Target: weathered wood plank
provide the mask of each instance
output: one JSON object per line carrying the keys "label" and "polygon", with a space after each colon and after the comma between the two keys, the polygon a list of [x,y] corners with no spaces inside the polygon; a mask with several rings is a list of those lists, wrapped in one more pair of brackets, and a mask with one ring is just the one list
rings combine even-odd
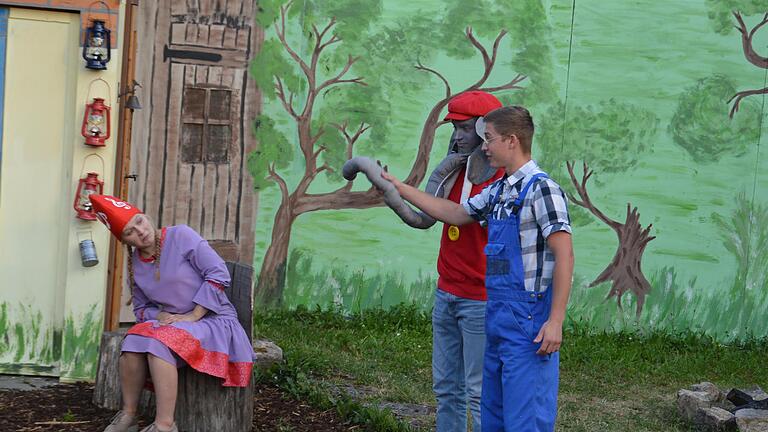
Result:
{"label": "weathered wood plank", "polygon": [[248,51],[249,46],[250,42],[250,38],[251,26],[241,27],[243,28],[238,29],[237,33],[237,37],[236,48],[241,51]]}
{"label": "weathered wood plank", "polygon": [[167,144],[164,187],[162,207],[164,208],[163,217],[159,223],[163,226],[172,225],[176,219],[175,210],[177,199],[179,166],[181,157],[179,150],[181,134],[181,107],[184,84],[184,65],[172,64],[171,73],[167,130]]}
{"label": "weathered wood plank", "polygon": [[186,44],[195,45],[198,43],[198,25],[194,23],[186,23],[186,29],[185,42]]}
{"label": "weathered wood plank", "polygon": [[242,7],[241,16],[246,17],[250,17],[248,18],[253,19],[255,7],[255,1],[257,0],[241,0],[242,4]]}
{"label": "weathered wood plank", "polygon": [[171,3],[171,11],[172,15],[183,15],[187,13],[188,11],[187,5],[187,1],[185,0],[172,0]]}
{"label": "weathered wood plank", "polygon": [[[174,224],[189,224],[190,211],[192,171],[190,164],[179,162],[178,166],[177,189],[176,191],[177,199],[174,206]],[[195,66],[187,65],[184,68],[184,87],[195,84]],[[180,136],[183,134],[184,126],[182,121],[181,127]],[[178,158],[182,160],[182,155]]]}
{"label": "weathered wood plank", "polygon": [[221,79],[221,86],[227,88],[233,88],[234,80],[236,69],[232,68],[222,68]]}
{"label": "weathered wood plank", "polygon": [[146,182],[149,133],[153,110],[152,103],[152,94],[149,88],[152,82],[153,62],[155,51],[156,14],[157,6],[156,2],[146,2],[138,8],[138,13],[136,17],[137,33],[137,53],[144,53],[136,56],[135,78],[138,82],[145,83],[148,91],[144,92],[144,109],[134,112],[132,120],[133,124],[131,136],[131,161],[130,172],[137,174],[136,180],[129,183],[128,190],[128,200],[143,209],[144,205],[144,193]]}
{"label": "weathered wood plank", "polygon": [[221,85],[223,68],[219,66],[210,66],[208,74],[208,84]]}
{"label": "weathered wood plank", "polygon": [[205,16],[210,16],[212,15],[214,11],[214,7],[213,0],[199,0],[200,10],[200,15]]}
{"label": "weathered wood plank", "polygon": [[190,165],[185,163],[180,163],[178,169],[178,174],[177,183],[178,187],[176,192],[177,198],[177,202],[175,203],[174,218],[174,224],[185,224],[190,225],[190,212],[192,173],[192,169]]}
{"label": "weathered wood plank", "polygon": [[240,169],[241,148],[242,144],[239,118],[242,102],[240,90],[240,86],[236,84],[236,78],[239,74],[240,69],[225,68],[222,74],[222,86],[228,87],[233,89],[232,98],[232,107],[233,111],[230,117],[233,119],[232,128],[232,151],[229,160],[229,168],[230,172],[227,197],[228,195],[228,200],[225,215],[226,219],[225,226],[225,234],[223,238],[237,242],[238,238],[237,228],[239,212],[239,190],[241,179],[244,173]]}
{"label": "weathered wood plank", "polygon": [[223,43],[222,44],[223,48],[228,49],[235,49],[237,44],[237,29],[230,27],[226,27],[224,31]]}
{"label": "weathered wood plank", "polygon": [[188,86],[196,84],[196,66],[192,65],[186,65],[185,68],[185,86]]}
{"label": "weathered wood plank", "polygon": [[236,17],[241,15],[242,5],[242,0],[227,0],[226,9],[226,15],[232,17]]}
{"label": "weathered wood plank", "polygon": [[225,26],[220,24],[215,24],[210,26],[208,46],[213,47],[221,47],[223,43],[224,32],[225,30]]}
{"label": "weathered wood plank", "polygon": [[225,239],[225,231],[226,215],[229,199],[231,198],[228,192],[229,184],[230,168],[230,164],[218,164],[216,175],[216,190],[214,204],[215,211],[213,217],[213,228],[212,239]]}
{"label": "weathered wood plank", "polygon": [[201,222],[202,228],[201,235],[205,238],[213,238],[214,213],[218,211],[215,207],[215,197],[217,173],[217,166],[213,163],[204,163],[204,181],[202,202],[203,210],[202,220]]}
{"label": "weathered wood plank", "polygon": [[198,44],[204,46],[208,46],[209,42],[209,30],[210,26],[206,24],[198,24]]}
{"label": "weathered wood plank", "polygon": [[167,97],[170,85],[169,80],[170,64],[163,61],[163,48],[169,38],[170,30],[170,8],[168,3],[160,3],[157,13],[157,21],[155,40],[155,54],[153,58],[154,64],[152,77],[150,81],[151,85],[152,100],[151,104],[153,113],[150,124],[150,131],[149,148],[147,156],[146,186],[144,192],[144,212],[157,221],[162,220],[161,214],[163,210],[160,206],[164,173],[163,168],[165,157],[165,132],[167,121],[166,115]]}
{"label": "weathered wood plank", "polygon": [[198,0],[186,0],[187,2],[187,8],[189,12],[190,13],[195,15],[199,14],[199,9],[200,9]]}
{"label": "weathered wood plank", "polygon": [[184,44],[186,39],[186,27],[187,27],[185,23],[173,23],[171,26],[171,43],[180,44]]}
{"label": "weathered wood plank", "polygon": [[208,74],[209,66],[199,65],[197,66],[196,67],[196,84],[201,85],[207,84],[208,82]]}
{"label": "weathered wood plank", "polygon": [[203,192],[205,173],[205,168],[204,164],[196,163],[198,164],[191,164],[191,170],[190,177],[191,181],[190,202],[190,207],[189,226],[201,233],[203,232],[202,220],[203,202]]}

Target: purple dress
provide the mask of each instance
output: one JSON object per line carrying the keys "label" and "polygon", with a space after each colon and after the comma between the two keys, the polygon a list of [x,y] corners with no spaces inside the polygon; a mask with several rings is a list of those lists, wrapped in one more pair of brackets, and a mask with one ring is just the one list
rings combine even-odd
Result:
{"label": "purple dress", "polygon": [[[154,262],[142,260],[136,250],[132,256],[135,282],[133,293],[134,312],[138,323],[130,328],[122,344],[122,352],[150,353],[178,367],[186,364],[199,371],[223,379],[222,385],[244,387],[248,385],[251,375],[254,354],[251,342],[237,318],[236,310],[223,291],[230,284],[230,275],[224,262],[199,234],[184,224],[163,229],[160,262],[160,280],[155,279],[156,268]],[[176,322],[169,325],[159,325],[156,319],[159,312],[164,311],[173,314],[184,314],[192,311],[197,304],[210,311],[197,322]]]}

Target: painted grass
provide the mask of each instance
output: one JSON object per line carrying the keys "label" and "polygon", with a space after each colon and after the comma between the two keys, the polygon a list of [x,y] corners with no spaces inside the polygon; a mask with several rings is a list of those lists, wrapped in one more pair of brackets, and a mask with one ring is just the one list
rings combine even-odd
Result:
{"label": "painted grass", "polygon": [[419,273],[414,282],[406,282],[404,274],[396,271],[381,273],[365,268],[352,268],[348,265],[338,263],[332,266],[320,267],[315,265],[314,255],[308,250],[297,248],[291,250],[288,262],[286,288],[283,295],[285,308],[293,309],[299,306],[320,307],[324,309],[333,308],[351,312],[358,312],[367,308],[389,308],[400,303],[413,304],[424,310],[431,308],[436,281],[432,275]]}
{"label": "painted grass", "polygon": [[62,328],[54,325],[44,318],[43,313],[33,305],[18,304],[14,307],[3,301],[0,305],[0,370],[6,373],[26,373],[49,372],[58,366],[57,375],[70,380],[92,380],[95,376],[98,358],[100,338],[103,328],[101,309],[94,304],[83,314],[76,316],[68,313]]}
{"label": "painted grass", "polygon": [[[615,332],[628,331],[642,333],[664,332],[673,335],[683,335],[692,332],[706,334],[722,342],[743,341],[768,334],[768,320],[764,319],[763,313],[768,307],[768,278],[752,263],[768,263],[768,241],[755,241],[766,236],[756,236],[757,228],[768,223],[768,216],[758,218],[743,209],[735,211],[728,223],[735,226],[749,222],[749,229],[739,231],[722,228],[723,237],[734,232],[734,243],[755,245],[749,249],[749,257],[740,257],[741,266],[750,269],[746,277],[723,276],[722,282],[714,288],[706,288],[712,281],[702,281],[694,277],[683,279],[674,267],[663,267],[647,275],[652,288],[639,319],[635,315],[635,297],[631,294],[624,295],[620,309],[615,300],[604,300],[611,287],[608,283],[589,288],[590,280],[576,276],[569,306],[569,316],[581,326],[598,331]],[[414,282],[406,282],[402,272],[378,273],[342,265],[321,267],[315,264],[315,255],[303,249],[293,249],[289,258],[284,304],[287,309],[302,307],[340,310],[349,313],[356,313],[368,308],[386,309],[401,303],[412,304],[418,310],[427,311],[431,310],[436,281],[432,275],[419,274]],[[768,211],[761,211],[759,215],[768,215]]]}
{"label": "painted grass", "polygon": [[681,278],[676,268],[667,266],[647,274],[652,288],[640,317],[635,317],[635,298],[631,295],[625,295],[622,309],[618,309],[615,300],[605,301],[604,297],[609,291],[609,284],[588,288],[588,281],[581,278],[576,278],[569,306],[569,314],[582,325],[593,329],[609,331],[662,332],[674,335],[684,335],[688,333],[703,333],[723,342],[744,341],[768,335],[768,321],[765,317],[765,312],[768,307],[768,280],[765,270],[768,265],[768,233],[764,228],[768,222],[768,206],[752,203],[742,193],[736,197],[734,208],[728,216],[712,213],[711,219],[724,246],[735,257],[737,266],[731,275],[722,275],[721,280],[707,280],[697,277]]}
{"label": "painted grass", "polygon": [[[674,401],[676,390],[706,379],[722,386],[768,386],[768,369],[764,367],[764,360],[768,355],[768,341],[749,340],[733,346],[721,344],[709,336],[691,333],[672,335],[658,331],[639,333],[625,330],[618,332],[591,331],[576,322],[568,322],[565,334],[565,343],[562,349],[560,407],[558,430],[577,431],[613,430],[632,431],[687,431],[692,430],[676,417]],[[294,311],[271,311],[257,314],[254,331],[258,336],[270,338],[283,348],[287,362],[279,371],[262,376],[300,394],[299,389],[311,388],[314,393],[329,395],[331,386],[353,386],[364,391],[368,400],[434,404],[431,389],[431,328],[429,315],[412,306],[397,306],[386,311],[378,309],[351,314],[336,311],[308,310],[302,307]]]}

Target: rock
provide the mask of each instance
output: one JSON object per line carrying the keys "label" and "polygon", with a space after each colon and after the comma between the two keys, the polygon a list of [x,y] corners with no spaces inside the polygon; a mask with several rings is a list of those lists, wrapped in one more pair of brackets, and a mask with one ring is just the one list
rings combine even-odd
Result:
{"label": "rock", "polygon": [[736,388],[732,388],[727,394],[726,398],[730,401],[737,407],[748,404],[754,401],[752,395],[746,392]]}
{"label": "rock", "polygon": [[736,412],[735,417],[740,432],[768,432],[768,410],[743,409]]}
{"label": "rock", "polygon": [[734,415],[728,411],[718,407],[711,407],[698,410],[692,422],[701,430],[717,432],[733,432],[737,430],[736,420]]}
{"label": "rock", "polygon": [[281,348],[271,341],[267,340],[255,340],[253,343],[253,348],[257,358],[254,361],[254,366],[262,369],[266,369],[273,365],[283,361],[283,353]]}
{"label": "rock", "polygon": [[768,393],[766,393],[763,389],[758,386],[753,387],[753,388],[745,390],[743,391],[753,398],[754,401],[760,401],[768,399]]}
{"label": "rock", "polygon": [[707,393],[710,401],[715,402],[719,402],[724,399],[724,395],[716,385],[710,382],[700,382],[702,383],[692,385],[690,388],[692,391],[701,392]]}
{"label": "rock", "polygon": [[677,403],[679,414],[689,421],[693,421],[696,417],[699,410],[701,409],[710,408],[713,402],[711,398],[711,394],[703,391],[695,391],[682,389],[678,391]]}

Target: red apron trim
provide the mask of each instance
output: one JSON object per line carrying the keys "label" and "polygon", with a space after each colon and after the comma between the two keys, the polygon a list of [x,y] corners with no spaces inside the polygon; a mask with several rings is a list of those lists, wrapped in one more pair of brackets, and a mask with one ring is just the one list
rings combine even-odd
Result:
{"label": "red apron trim", "polygon": [[130,328],[127,333],[153,338],[161,342],[176,353],[194,369],[212,376],[224,379],[223,386],[230,387],[248,387],[252,373],[253,362],[229,362],[229,356],[223,353],[204,350],[198,340],[185,330],[168,325],[155,327],[153,322],[138,323]]}
{"label": "red apron trim", "polygon": [[222,291],[225,290],[226,286],[218,282],[211,280],[206,280],[207,283],[212,286]]}

